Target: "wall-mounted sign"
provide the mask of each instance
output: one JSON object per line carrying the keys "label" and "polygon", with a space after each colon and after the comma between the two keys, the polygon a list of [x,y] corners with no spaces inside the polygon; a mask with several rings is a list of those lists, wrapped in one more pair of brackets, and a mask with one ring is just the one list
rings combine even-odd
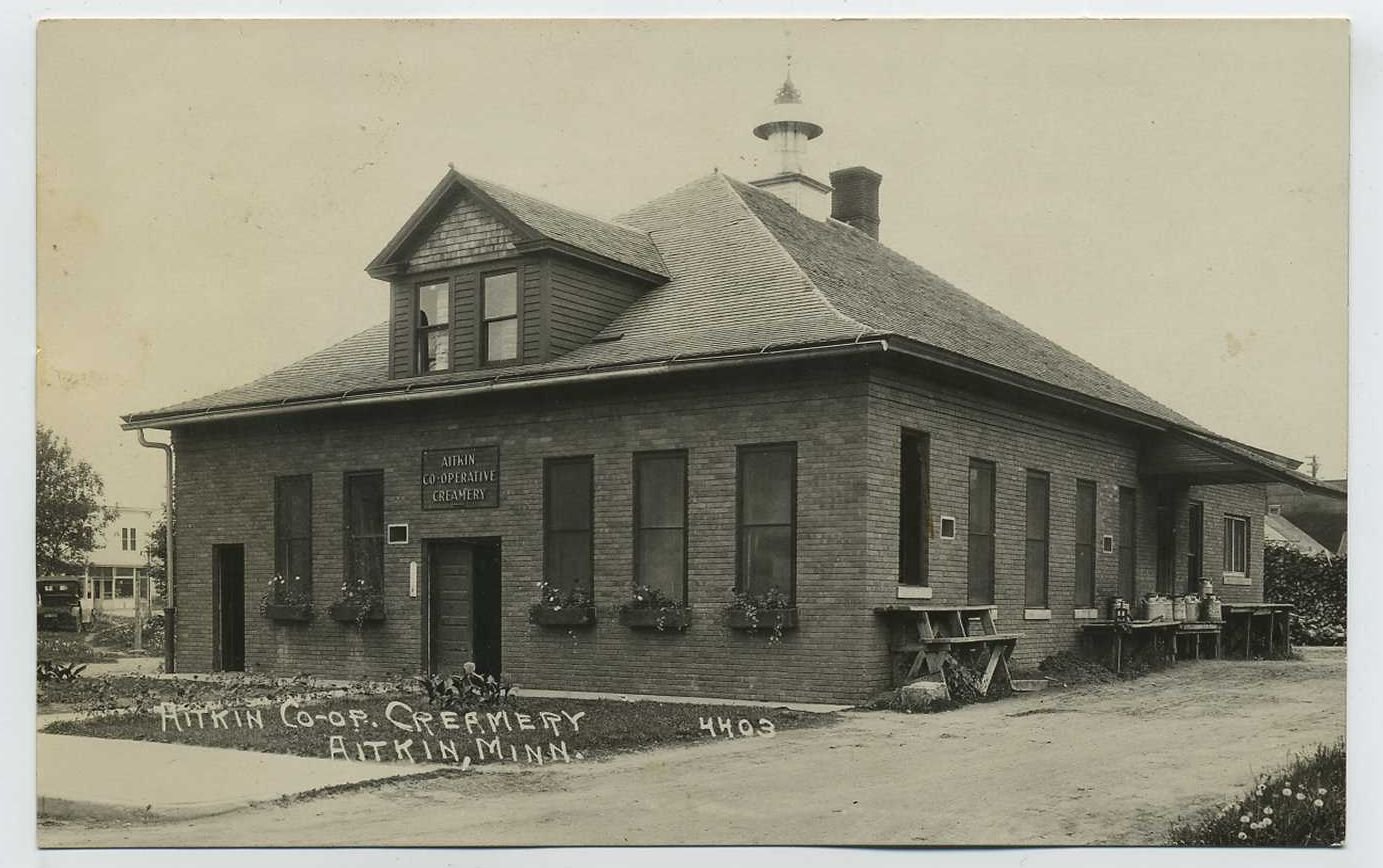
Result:
{"label": "wall-mounted sign", "polygon": [[424,450],[422,454],[420,483],[423,509],[478,508],[499,506],[500,477],[499,446],[492,445],[450,449]]}

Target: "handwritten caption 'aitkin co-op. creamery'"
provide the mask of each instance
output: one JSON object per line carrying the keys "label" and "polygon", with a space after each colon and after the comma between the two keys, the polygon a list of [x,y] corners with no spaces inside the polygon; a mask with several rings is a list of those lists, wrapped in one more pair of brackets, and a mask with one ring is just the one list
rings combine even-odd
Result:
{"label": "handwritten caption 'aitkin co-op. creamery'", "polygon": [[365,762],[423,762],[456,763],[466,768],[473,762],[504,761],[539,765],[585,759],[575,745],[586,712],[551,711],[523,712],[507,709],[496,711],[440,711],[414,710],[407,702],[392,700],[374,714],[362,708],[310,710],[291,697],[266,715],[265,708],[187,709],[164,707],[159,712],[163,732],[182,732],[212,729],[266,729],[266,716],[270,727],[291,731],[320,731],[325,738],[324,751],[329,758]]}

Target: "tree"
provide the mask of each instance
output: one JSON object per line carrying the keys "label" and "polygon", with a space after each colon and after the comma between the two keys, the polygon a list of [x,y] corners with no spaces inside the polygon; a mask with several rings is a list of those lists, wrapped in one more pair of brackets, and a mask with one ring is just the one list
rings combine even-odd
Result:
{"label": "tree", "polygon": [[117,513],[105,504],[103,483],[96,471],[85,461],[74,459],[67,441],[40,423],[37,430],[36,477],[36,566],[39,574],[74,574],[80,572],[88,554],[95,548],[104,529],[117,517]]}
{"label": "tree", "polygon": [[167,540],[165,532],[168,521],[168,511],[165,503],[161,516],[149,532],[146,548],[150,565],[149,571],[150,579],[153,583],[154,596],[167,600],[167,579],[166,564]]}

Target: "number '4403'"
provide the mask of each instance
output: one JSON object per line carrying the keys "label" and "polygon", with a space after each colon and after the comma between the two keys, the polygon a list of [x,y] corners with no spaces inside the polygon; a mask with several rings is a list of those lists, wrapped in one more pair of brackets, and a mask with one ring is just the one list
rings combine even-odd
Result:
{"label": "number '4403'", "polygon": [[756,722],[744,718],[714,717],[699,717],[699,728],[711,738],[722,737],[730,738],[759,736],[772,738],[776,732],[774,724],[766,718],[761,718]]}

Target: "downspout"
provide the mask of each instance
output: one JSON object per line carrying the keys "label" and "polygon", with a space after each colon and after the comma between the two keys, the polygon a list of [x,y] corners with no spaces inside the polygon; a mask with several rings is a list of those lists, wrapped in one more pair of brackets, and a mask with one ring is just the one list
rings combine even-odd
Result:
{"label": "downspout", "polygon": [[164,671],[172,674],[175,670],[175,657],[174,652],[176,629],[176,610],[174,594],[174,550],[172,534],[173,516],[173,452],[171,444],[153,442],[146,439],[144,429],[139,427],[136,431],[139,444],[144,447],[161,449],[165,455],[165,479],[167,514],[165,525],[165,576],[166,589],[165,608]]}

